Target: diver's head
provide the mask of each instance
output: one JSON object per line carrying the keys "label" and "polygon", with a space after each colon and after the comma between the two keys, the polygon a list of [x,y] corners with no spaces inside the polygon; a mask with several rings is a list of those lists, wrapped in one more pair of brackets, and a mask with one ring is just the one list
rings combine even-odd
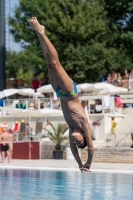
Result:
{"label": "diver's head", "polygon": [[82,148],[82,149],[86,147],[87,145],[86,138],[84,134],[81,130],[77,129],[74,129],[72,134],[71,135],[72,138],[74,143],[76,144],[78,148]]}

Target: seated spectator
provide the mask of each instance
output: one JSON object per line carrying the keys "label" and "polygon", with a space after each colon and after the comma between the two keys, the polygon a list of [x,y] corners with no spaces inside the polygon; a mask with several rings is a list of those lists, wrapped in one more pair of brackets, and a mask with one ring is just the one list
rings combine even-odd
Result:
{"label": "seated spectator", "polygon": [[81,104],[84,109],[86,105],[85,101],[81,101]]}
{"label": "seated spectator", "polygon": [[117,73],[113,70],[112,69],[111,78],[111,82],[113,85],[117,85]]}
{"label": "seated spectator", "polygon": [[98,99],[97,102],[96,106],[95,104],[95,109],[94,113],[102,113],[102,101]]}
{"label": "seated spectator", "polygon": [[95,107],[98,103],[98,99],[94,100],[96,102],[94,104],[90,104],[90,111],[92,114],[95,109]]}
{"label": "seated spectator", "polygon": [[58,101],[53,99],[52,102],[52,109],[59,109],[58,105]]}
{"label": "seated spectator", "polygon": [[26,103],[21,101],[20,99],[19,101],[16,105],[16,108],[21,109],[26,109]]}
{"label": "seated spectator", "polygon": [[40,83],[37,77],[35,75],[34,78],[32,80],[31,84],[33,89],[35,89],[35,90],[40,87]]}
{"label": "seated spectator", "polygon": [[19,101],[16,105],[16,108],[22,108],[22,103],[20,99]]}
{"label": "seated spectator", "polygon": [[111,75],[110,72],[107,76],[107,81],[105,82],[110,83],[111,83]]}
{"label": "seated spectator", "polygon": [[133,69],[132,69],[129,76],[129,89],[133,88],[132,87],[133,81]]}
{"label": "seated spectator", "polygon": [[90,104],[90,113],[102,113],[102,101],[100,99],[96,99],[95,101],[94,99],[95,103],[94,104]]}
{"label": "seated spectator", "polygon": [[122,78],[121,83],[121,87],[128,87],[129,81],[129,74],[127,70],[125,70],[123,75]]}
{"label": "seated spectator", "polygon": [[40,109],[44,109],[44,103],[41,103],[40,105]]}
{"label": "seated spectator", "polygon": [[27,103],[23,102],[23,109],[26,109],[26,104]]}
{"label": "seated spectator", "polygon": [[121,85],[121,82],[122,78],[120,73],[118,73],[117,77],[117,81],[118,85]]}
{"label": "seated spectator", "polygon": [[4,105],[4,99],[0,99],[0,106],[3,107]]}
{"label": "seated spectator", "polygon": [[103,76],[100,78],[100,82],[106,82],[106,78],[107,77]]}
{"label": "seated spectator", "polygon": [[42,79],[41,80],[41,86],[46,85],[48,85],[49,84],[48,79],[49,78],[44,75]]}

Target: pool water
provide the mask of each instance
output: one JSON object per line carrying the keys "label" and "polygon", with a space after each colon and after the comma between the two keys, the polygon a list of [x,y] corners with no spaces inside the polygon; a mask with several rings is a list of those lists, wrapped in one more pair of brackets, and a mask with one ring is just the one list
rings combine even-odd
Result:
{"label": "pool water", "polygon": [[100,173],[82,173],[75,171],[50,171],[28,170],[0,170],[0,200],[46,200],[44,199],[53,200],[133,200],[133,174],[122,174]]}

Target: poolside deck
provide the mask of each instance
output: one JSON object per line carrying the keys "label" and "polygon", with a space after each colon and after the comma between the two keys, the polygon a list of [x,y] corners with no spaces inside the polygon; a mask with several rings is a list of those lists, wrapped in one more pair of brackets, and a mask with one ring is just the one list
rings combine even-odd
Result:
{"label": "poolside deck", "polygon": [[[12,160],[11,163],[8,163],[6,159],[4,163],[0,163],[0,169],[4,168],[8,168],[17,169],[15,168],[24,169],[28,168],[33,169],[55,169],[74,170],[78,170],[78,166],[76,162],[77,161],[71,160],[58,160],[46,159],[44,160]],[[92,165],[91,170],[94,171],[100,171],[105,172],[103,171],[113,172],[111,171],[116,172],[133,173],[133,164],[117,163],[105,163],[93,162]]]}

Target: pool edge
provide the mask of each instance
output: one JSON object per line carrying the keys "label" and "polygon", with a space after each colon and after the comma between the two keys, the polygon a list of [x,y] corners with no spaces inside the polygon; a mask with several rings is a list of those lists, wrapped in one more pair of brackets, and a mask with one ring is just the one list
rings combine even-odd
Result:
{"label": "pool edge", "polygon": [[[24,166],[14,166],[0,165],[0,169],[13,169],[28,170],[40,170],[45,171],[43,170],[56,171],[79,171],[79,172],[81,171],[77,168],[67,168],[51,167],[40,167]],[[133,174],[133,170],[124,170],[108,169],[92,169],[89,171],[93,172],[106,173],[113,173],[128,174]]]}

